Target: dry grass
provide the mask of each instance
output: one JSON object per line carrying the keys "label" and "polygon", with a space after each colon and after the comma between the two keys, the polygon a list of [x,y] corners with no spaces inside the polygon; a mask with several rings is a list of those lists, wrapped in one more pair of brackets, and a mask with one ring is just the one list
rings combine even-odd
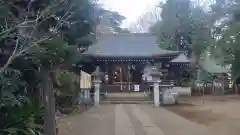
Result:
{"label": "dry grass", "polygon": [[227,135],[238,135],[240,131],[239,124],[240,126],[240,114],[239,116],[240,108],[239,106],[240,102],[240,96],[233,96],[229,95],[231,96],[216,96],[194,97],[185,97],[180,100],[185,102],[184,103],[189,105],[171,106],[165,108],[172,112],[189,120],[190,121],[205,125],[211,130],[213,131],[217,130]]}

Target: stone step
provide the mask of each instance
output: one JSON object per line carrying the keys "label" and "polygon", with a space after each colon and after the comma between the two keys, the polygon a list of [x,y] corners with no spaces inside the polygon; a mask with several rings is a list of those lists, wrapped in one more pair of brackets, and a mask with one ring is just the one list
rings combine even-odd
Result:
{"label": "stone step", "polygon": [[128,101],[117,100],[111,101],[106,100],[99,102],[102,104],[153,104],[153,101],[147,100],[149,101],[132,101],[128,100]]}
{"label": "stone step", "polygon": [[152,103],[151,99],[144,93],[142,92],[120,92],[116,93],[108,93],[104,100],[100,102],[104,104],[106,103],[107,104],[144,104],[148,103],[146,104]]}
{"label": "stone step", "polygon": [[148,97],[141,98],[131,97],[114,97],[116,98],[111,97],[107,97],[106,96],[105,101],[145,101],[152,100]]}
{"label": "stone step", "polygon": [[146,93],[140,92],[118,92],[114,93],[109,93],[108,92],[107,97],[112,98],[114,98],[125,97],[123,98],[128,97],[132,97],[130,98],[136,97],[141,98],[146,97]]}

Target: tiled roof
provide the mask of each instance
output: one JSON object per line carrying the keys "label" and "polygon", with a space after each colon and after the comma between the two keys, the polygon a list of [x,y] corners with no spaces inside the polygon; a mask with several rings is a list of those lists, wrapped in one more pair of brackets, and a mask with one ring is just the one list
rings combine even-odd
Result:
{"label": "tiled roof", "polygon": [[182,53],[183,54],[181,54],[177,57],[169,62],[173,63],[191,63],[191,60],[188,59],[186,55]]}
{"label": "tiled roof", "polygon": [[99,38],[97,43],[89,47],[88,52],[87,50],[86,54],[97,56],[110,57],[146,57],[157,56],[172,55],[180,53],[177,51],[171,51],[162,49],[158,47],[157,48],[156,40],[156,36],[152,35],[153,34],[139,33],[134,33],[128,34],[113,34],[103,35]]}

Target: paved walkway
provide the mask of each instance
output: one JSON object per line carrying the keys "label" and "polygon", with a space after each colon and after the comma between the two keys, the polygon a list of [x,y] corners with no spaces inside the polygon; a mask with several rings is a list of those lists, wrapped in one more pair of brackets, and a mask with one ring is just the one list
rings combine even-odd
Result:
{"label": "paved walkway", "polygon": [[163,108],[154,108],[150,105],[137,105],[133,104],[123,105],[120,104],[116,105],[101,105],[97,107],[92,108],[86,113],[68,118],[62,119],[59,126],[61,135],[221,135],[218,133],[212,133],[206,126],[191,122]]}

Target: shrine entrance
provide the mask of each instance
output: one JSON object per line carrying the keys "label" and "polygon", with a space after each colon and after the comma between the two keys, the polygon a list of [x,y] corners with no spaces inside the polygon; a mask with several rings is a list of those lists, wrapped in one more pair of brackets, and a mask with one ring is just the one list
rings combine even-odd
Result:
{"label": "shrine entrance", "polygon": [[141,90],[141,86],[142,82],[141,77],[142,79],[142,69],[140,65],[133,65],[127,62],[123,62],[119,63],[113,63],[108,65],[108,78],[109,76],[108,85],[108,89],[112,92],[140,92]]}

